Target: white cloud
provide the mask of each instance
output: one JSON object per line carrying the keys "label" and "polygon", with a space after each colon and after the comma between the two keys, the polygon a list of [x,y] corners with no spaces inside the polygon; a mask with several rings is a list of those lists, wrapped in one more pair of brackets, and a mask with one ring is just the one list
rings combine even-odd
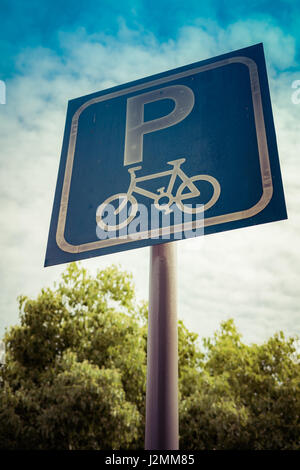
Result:
{"label": "white cloud", "polygon": [[[0,329],[17,322],[17,305],[15,299],[18,294],[36,295],[42,286],[50,285],[65,267],[42,268],[43,264],[62,140],[67,100],[79,96],[222,53],[264,40],[269,66],[274,113],[289,215],[288,221],[208,236],[195,242],[178,242],[179,260],[179,313],[189,326],[203,336],[211,335],[223,319],[233,316],[247,341],[261,341],[279,329],[291,334],[300,333],[299,302],[299,255],[298,242],[300,225],[299,206],[299,143],[300,107],[291,103],[291,82],[300,76],[285,72],[285,68],[294,65],[295,53],[293,38],[284,35],[281,30],[265,21],[248,21],[235,23],[223,31],[215,24],[207,24],[205,29],[200,19],[197,26],[181,28],[177,39],[161,44],[150,34],[144,32],[142,36],[126,29],[124,23],[117,39],[101,35],[88,36],[83,29],[73,34],[60,34],[60,46],[64,54],[60,56],[47,49],[24,50],[17,63],[17,74],[7,85],[8,92],[7,105],[0,107],[1,175],[1,278],[2,288]],[[140,297],[147,297],[148,287],[149,249],[139,249],[84,261],[85,265],[92,270],[117,261],[133,272]]]}

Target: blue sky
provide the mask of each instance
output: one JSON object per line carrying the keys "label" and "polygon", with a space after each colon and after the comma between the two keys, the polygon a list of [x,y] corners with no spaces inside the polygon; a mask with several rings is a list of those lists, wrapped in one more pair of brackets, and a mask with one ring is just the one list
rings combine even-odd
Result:
{"label": "blue sky", "polygon": [[1,0],[1,18],[0,67],[1,75],[7,78],[15,72],[14,59],[23,49],[39,46],[61,52],[59,37],[59,32],[74,32],[83,27],[88,35],[101,34],[113,36],[117,34],[120,28],[120,23],[125,22],[128,28],[138,32],[138,41],[143,42],[143,32],[151,32],[160,43],[171,39],[176,40],[180,29],[184,26],[194,26],[201,20],[206,20],[207,28],[218,27],[224,28],[237,21],[243,21],[251,19],[268,22],[280,27],[282,31],[294,37],[297,47],[297,57],[299,53],[300,20],[299,15],[298,2],[291,0],[242,2],[234,0],[211,0],[203,2],[196,0],[161,0],[117,1],[105,0],[97,1],[93,0],[77,1],[46,1],[30,0],[26,2],[22,1]]}
{"label": "blue sky", "polygon": [[[0,300],[0,337],[6,328],[18,322],[17,295],[35,296],[43,286],[51,286],[65,266],[43,268],[44,259],[63,134],[67,100],[260,42],[264,42],[278,145],[289,219],[286,221],[199,238],[195,243],[178,242],[179,262],[179,314],[191,329],[205,336],[212,334],[223,319],[233,316],[247,341],[261,341],[280,329],[289,334],[300,334],[300,263],[299,242],[300,220],[300,144],[300,106],[292,102],[292,83],[300,78],[300,18],[298,1],[257,1],[247,2],[215,0],[203,2],[190,0],[90,1],[1,1],[0,60],[0,78],[7,84],[7,103],[0,106],[0,205],[2,222],[0,240],[0,278],[2,289]],[[139,297],[147,299],[149,258],[141,249],[87,260],[83,265],[92,271],[116,262],[133,273]]]}

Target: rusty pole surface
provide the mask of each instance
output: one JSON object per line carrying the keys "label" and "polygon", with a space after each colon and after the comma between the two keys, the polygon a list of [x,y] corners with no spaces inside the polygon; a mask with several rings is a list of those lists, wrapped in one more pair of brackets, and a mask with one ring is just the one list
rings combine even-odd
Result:
{"label": "rusty pole surface", "polygon": [[179,446],[178,417],[178,337],[177,314],[177,271],[176,267],[177,257],[177,242],[156,245],[151,247],[149,307],[147,352],[147,375],[145,450],[178,450]]}

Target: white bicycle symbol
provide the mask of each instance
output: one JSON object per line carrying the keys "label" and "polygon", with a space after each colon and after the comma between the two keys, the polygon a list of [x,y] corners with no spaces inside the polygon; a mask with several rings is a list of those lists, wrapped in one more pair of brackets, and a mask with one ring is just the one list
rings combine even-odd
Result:
{"label": "white bicycle symbol", "polygon": [[[140,177],[136,177],[135,172],[143,168],[139,166],[128,169],[131,178],[129,187],[127,193],[121,193],[113,195],[108,198],[97,208],[96,215],[97,226],[106,231],[120,229],[126,227],[134,218],[138,210],[138,202],[132,194],[134,192],[147,197],[153,200],[155,207],[159,210],[163,210],[167,213],[172,212],[170,208],[174,202],[180,210],[192,214],[202,212],[208,209],[214,205],[220,196],[220,185],[216,178],[209,175],[196,175],[192,177],[188,177],[181,168],[181,165],[187,160],[184,158],[166,162],[174,167],[172,169]],[[200,192],[194,183],[197,181],[208,181],[213,187],[213,193],[210,199],[206,203],[194,208],[185,206],[182,201],[188,199],[199,196]],[[125,207],[128,202],[131,205],[128,218],[117,225],[109,225],[104,222],[103,215],[107,211],[107,206],[117,199],[119,200],[119,205],[114,211],[114,216],[118,215]],[[144,181],[166,176],[170,174],[170,180],[167,189],[164,187],[159,188],[156,193],[137,186],[137,183]],[[177,176],[181,178],[182,182],[177,191],[175,197],[172,192]],[[183,192],[185,188],[189,188],[190,192]]]}

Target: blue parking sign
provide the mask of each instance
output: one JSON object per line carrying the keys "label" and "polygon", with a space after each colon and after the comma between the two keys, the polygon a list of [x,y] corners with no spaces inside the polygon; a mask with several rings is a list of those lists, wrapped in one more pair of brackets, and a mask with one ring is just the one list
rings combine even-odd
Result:
{"label": "blue parking sign", "polygon": [[277,148],[263,48],[262,44],[253,46],[69,101],[61,157],[46,254],[45,266],[68,262],[134,248],[269,222],[287,218]]}

